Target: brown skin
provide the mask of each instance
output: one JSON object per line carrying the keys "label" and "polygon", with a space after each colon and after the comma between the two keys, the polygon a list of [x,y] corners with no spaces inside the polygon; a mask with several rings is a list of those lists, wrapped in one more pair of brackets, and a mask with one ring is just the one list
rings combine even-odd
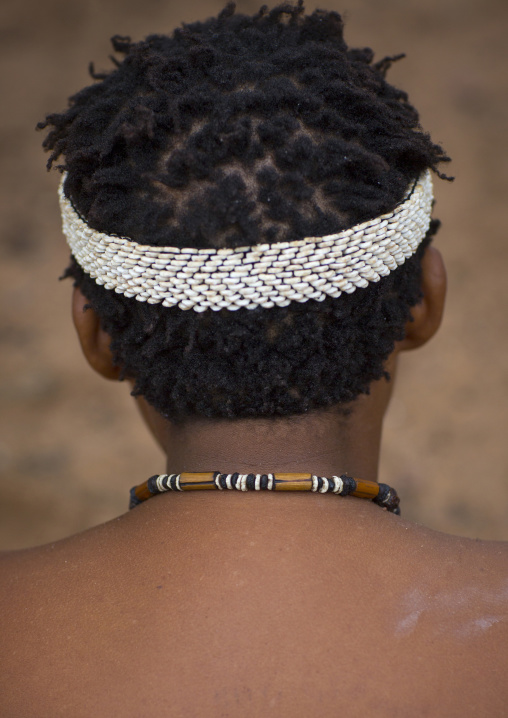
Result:
{"label": "brown skin", "polygon": [[[67,717],[211,716],[271,717],[498,716],[508,715],[507,662],[508,628],[508,546],[502,543],[478,542],[433,532],[392,515],[364,500],[320,495],[194,492],[159,496],[111,522],[51,545],[4,555],[2,565],[5,665],[1,674],[2,716]],[[348,419],[334,411],[320,411],[291,420],[197,421],[178,428],[163,419],[141,399],[137,400],[143,415],[168,457],[168,471],[311,471],[325,475],[345,472],[375,481],[383,418],[393,385],[383,380],[373,385],[371,394],[353,403]],[[393,375],[398,353],[425,343],[440,326],[446,279],[439,254],[432,248],[424,257],[423,298],[387,366]],[[108,339],[91,309],[83,313],[84,297],[74,292],[74,320],[85,355],[92,366],[107,378],[117,378],[118,370],[112,365]],[[131,484],[146,477],[130,477]]]}

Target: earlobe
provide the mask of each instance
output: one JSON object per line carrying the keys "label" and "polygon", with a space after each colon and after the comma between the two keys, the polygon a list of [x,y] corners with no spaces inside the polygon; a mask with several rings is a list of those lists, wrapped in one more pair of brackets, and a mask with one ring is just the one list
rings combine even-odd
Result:
{"label": "earlobe", "polygon": [[403,351],[414,349],[424,344],[435,335],[440,326],[444,309],[447,282],[445,266],[440,251],[429,245],[422,259],[422,285],[423,297],[421,301],[411,309],[412,321],[407,322],[405,329],[405,338],[398,344],[398,349]]}
{"label": "earlobe", "polygon": [[84,308],[89,303],[79,289],[75,288],[73,293],[72,306],[72,317],[84,356],[92,368],[105,378],[113,380],[118,380],[120,373],[120,368],[114,365],[110,347],[111,338],[101,327],[99,318],[92,308]]}

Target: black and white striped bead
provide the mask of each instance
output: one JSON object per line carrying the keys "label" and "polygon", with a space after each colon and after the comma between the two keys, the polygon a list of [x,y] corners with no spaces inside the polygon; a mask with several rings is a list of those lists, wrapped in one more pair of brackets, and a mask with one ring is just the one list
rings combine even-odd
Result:
{"label": "black and white striped bead", "polygon": [[180,484],[180,474],[174,474],[168,475],[166,474],[152,476],[148,481],[148,489],[152,494],[163,493],[167,491],[182,491]]}
{"label": "black and white striped bead", "polygon": [[258,491],[265,490],[273,490],[275,486],[274,474],[242,474],[238,473],[228,474],[223,474],[216,472],[214,479],[215,486],[220,490]]}
{"label": "black and white striped bead", "polygon": [[343,486],[343,482],[340,476],[332,476],[330,480],[334,483],[333,484],[332,492],[338,495],[342,494]]}
{"label": "black and white striped bead", "polygon": [[333,476],[329,478],[312,475],[312,485],[311,492],[328,493],[334,493],[338,495],[342,494],[344,489],[344,482],[342,478],[338,476]]}

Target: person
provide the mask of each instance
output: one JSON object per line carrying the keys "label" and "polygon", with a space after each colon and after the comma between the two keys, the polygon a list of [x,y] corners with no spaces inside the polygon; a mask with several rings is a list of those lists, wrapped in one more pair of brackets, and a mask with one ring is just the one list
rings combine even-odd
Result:
{"label": "person", "polygon": [[431,218],[431,176],[448,157],[422,130],[407,95],[384,78],[395,56],[374,63],[372,50],[346,47],[341,17],[335,11],[306,14],[302,2],[243,16],[230,3],[217,17],[134,43],[126,37],[113,37],[114,50],[125,57],[110,74],[93,74],[96,82],[72,97],[67,111],[46,117],[49,167],[64,157],[60,197],[64,228],[73,255],[66,275],[74,280],[73,320],[86,359],[102,377],[126,381],[148,426],[167,455],[167,474],[130,478],[132,510],[117,519],[54,544],[2,555],[3,716],[277,716],[498,716],[507,715],[508,551],[506,544],[451,537],[403,520],[394,488],[376,483],[381,432],[400,354],[428,342],[440,326],[446,281],[441,255],[431,244],[439,223]]}

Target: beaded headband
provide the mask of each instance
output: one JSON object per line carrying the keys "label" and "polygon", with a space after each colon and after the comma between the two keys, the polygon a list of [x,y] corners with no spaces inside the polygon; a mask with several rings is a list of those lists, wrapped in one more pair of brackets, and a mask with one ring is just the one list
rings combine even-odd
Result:
{"label": "beaded headband", "polygon": [[237,248],[205,249],[166,247],[142,245],[125,238],[103,234],[92,229],[79,216],[63,190],[66,174],[62,179],[59,190],[63,229],[74,258],[86,273],[105,288],[138,300],[202,312],[209,308],[213,310],[282,306],[286,306],[292,301],[324,300],[326,296],[337,297],[343,292],[352,293],[358,287],[365,287],[393,271],[414,253],[428,230],[433,198],[430,170],[426,170],[409,189],[403,201],[393,211],[336,234],[323,237]]}

